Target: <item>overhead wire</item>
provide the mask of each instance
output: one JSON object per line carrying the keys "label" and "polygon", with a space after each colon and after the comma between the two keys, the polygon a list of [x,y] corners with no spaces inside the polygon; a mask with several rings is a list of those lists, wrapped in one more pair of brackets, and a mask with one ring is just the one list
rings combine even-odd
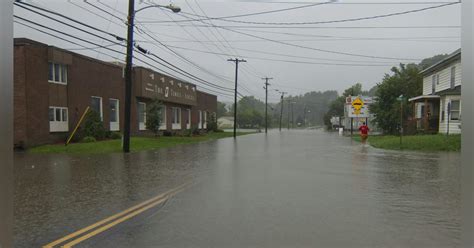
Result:
{"label": "overhead wire", "polygon": [[[38,12],[15,3],[16,6],[22,7],[25,9],[33,12],[49,19],[51,19],[60,23],[76,29],[86,33],[90,35],[93,35],[99,38],[104,39],[114,44],[124,46],[123,44],[112,41],[103,37],[87,31],[83,29],[77,27],[56,19]],[[188,76],[186,77],[191,77],[192,79],[197,80],[201,83],[205,84],[211,87],[216,87],[221,90],[225,89],[222,86],[212,84],[212,83],[206,81],[200,80],[198,78],[191,76],[193,74],[186,73]],[[115,37],[119,37],[118,36],[96,28],[94,28],[95,30],[100,31],[104,33],[107,33]],[[54,14],[55,12],[44,9],[41,9],[44,11],[49,13]],[[96,43],[93,44],[95,45],[102,48],[107,48],[109,47],[102,46]],[[55,30],[55,31],[60,33],[64,35],[68,35],[67,33]],[[74,21],[77,23],[82,23],[70,18],[68,18],[69,20]],[[45,26],[40,24],[35,23],[38,25],[41,25],[41,27],[45,28],[49,28]],[[22,18],[24,22],[28,20]],[[86,40],[82,39],[83,42],[86,42]],[[182,71],[184,71],[177,67],[176,68]],[[14,17],[18,18],[22,17],[17,16]],[[225,90],[233,90],[229,88]],[[160,64],[164,66],[166,65],[162,64]],[[160,62],[154,61],[158,63]],[[32,6],[35,7],[37,6]]]}

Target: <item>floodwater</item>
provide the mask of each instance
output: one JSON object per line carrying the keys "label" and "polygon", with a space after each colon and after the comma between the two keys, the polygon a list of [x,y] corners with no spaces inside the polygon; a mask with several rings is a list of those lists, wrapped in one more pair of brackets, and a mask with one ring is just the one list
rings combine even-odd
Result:
{"label": "floodwater", "polygon": [[146,200],[190,180],[192,185],[166,202],[81,243],[77,247],[457,247],[460,243],[460,153],[429,153],[386,151],[365,146],[334,134],[316,130],[286,131],[281,134],[277,131],[243,136],[196,144],[139,153],[81,156],[16,154],[15,167],[16,180],[15,197],[15,245],[19,247],[37,247],[50,242]]}

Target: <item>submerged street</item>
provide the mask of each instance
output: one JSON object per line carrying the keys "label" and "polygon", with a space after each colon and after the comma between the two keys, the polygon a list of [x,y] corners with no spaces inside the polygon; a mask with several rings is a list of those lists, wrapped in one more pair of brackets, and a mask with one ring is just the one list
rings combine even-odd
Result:
{"label": "submerged street", "polygon": [[[81,156],[57,155],[15,154],[15,246],[20,247],[39,247],[64,238],[53,247],[71,244],[75,247],[457,247],[460,237],[460,153],[427,153],[379,150],[321,130],[285,131],[281,133],[272,130],[267,134],[255,134],[177,147],[136,153]],[[141,211],[116,217],[100,221],[135,206]],[[94,224],[91,228],[81,233],[67,236]],[[153,205],[138,205],[154,198]],[[173,192],[160,199],[160,194],[171,190]]]}

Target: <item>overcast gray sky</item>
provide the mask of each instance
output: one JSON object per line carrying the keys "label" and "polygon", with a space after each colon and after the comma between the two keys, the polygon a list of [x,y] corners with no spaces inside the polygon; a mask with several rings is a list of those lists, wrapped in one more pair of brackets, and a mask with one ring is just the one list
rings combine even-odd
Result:
{"label": "overcast gray sky", "polygon": [[[223,19],[204,20],[191,14],[214,17],[224,17],[296,7],[326,1],[254,0],[226,1],[221,0],[154,0],[158,4],[173,4],[182,8],[182,15],[157,8],[150,8],[138,13],[136,17],[140,30],[135,33],[137,43],[158,56],[196,76],[227,88],[233,88],[235,65],[226,59],[237,56],[248,60],[239,67],[239,83],[244,87],[239,91],[244,95],[253,95],[260,99],[264,97],[262,76],[274,77],[271,81],[270,102],[278,101],[278,94],[272,89],[280,89],[294,95],[309,91],[342,90],[359,81],[366,90],[379,82],[391,67],[399,63],[416,62],[436,54],[452,52],[460,47],[460,4],[401,15],[366,20],[320,24],[295,24],[291,23],[332,21],[389,14],[425,8],[456,1],[424,0],[342,0],[332,3],[271,13]],[[26,2],[52,10],[114,34],[126,37],[125,16],[128,6],[128,0],[89,0],[87,4],[82,0],[36,0]],[[85,49],[15,23],[15,37],[26,37],[67,49],[82,49],[73,51],[106,61],[124,60],[124,56],[104,49]],[[20,8],[15,6],[15,14],[21,17],[102,45],[110,45],[111,43]],[[186,78],[161,66],[150,60],[143,58],[151,64],[181,78]],[[220,94],[219,100],[228,102],[233,99]],[[145,7],[146,3],[136,0],[136,8]],[[191,22],[175,22],[189,19],[189,17],[202,20]],[[124,52],[126,48],[115,45],[109,47]],[[92,31],[102,37],[113,38],[97,31]],[[187,61],[173,54],[170,49],[182,55]],[[96,46],[75,40],[89,48]],[[155,40],[167,45],[169,49],[165,48]],[[199,81],[187,80],[200,86]],[[55,33],[59,36],[69,39],[74,39]],[[114,15],[106,14],[102,9]],[[49,32],[53,31],[39,28]]]}

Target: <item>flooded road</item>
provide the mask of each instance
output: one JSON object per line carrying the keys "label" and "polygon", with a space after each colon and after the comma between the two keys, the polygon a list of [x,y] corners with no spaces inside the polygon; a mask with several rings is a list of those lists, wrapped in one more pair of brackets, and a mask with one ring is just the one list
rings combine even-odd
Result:
{"label": "flooded road", "polygon": [[187,188],[139,214],[77,244],[77,247],[455,247],[459,245],[460,233],[460,153],[426,153],[387,151],[368,147],[336,135],[315,130],[274,132],[241,136],[235,141],[231,138],[140,153],[84,156],[16,154],[15,169],[16,178],[15,199],[15,244],[19,247],[40,247],[185,183],[192,183]]}

